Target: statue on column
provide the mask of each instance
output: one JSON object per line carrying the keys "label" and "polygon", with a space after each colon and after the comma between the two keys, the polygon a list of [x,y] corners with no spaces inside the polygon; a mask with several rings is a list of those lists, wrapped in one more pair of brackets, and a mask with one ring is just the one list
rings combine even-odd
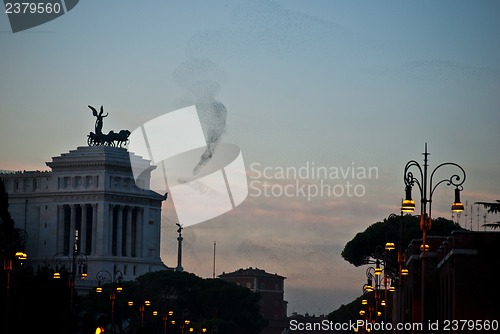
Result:
{"label": "statue on column", "polygon": [[175,224],[178,226],[177,232],[178,234],[178,239],[177,237],[178,243],[178,259],[177,266],[174,271],[181,272],[183,271],[182,262],[182,240],[183,242],[182,232],[183,226],[178,223]]}

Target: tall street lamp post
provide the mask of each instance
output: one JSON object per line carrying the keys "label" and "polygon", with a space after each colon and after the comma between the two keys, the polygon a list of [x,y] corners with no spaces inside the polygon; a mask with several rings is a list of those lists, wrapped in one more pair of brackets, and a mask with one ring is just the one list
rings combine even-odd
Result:
{"label": "tall street lamp post", "polygon": [[[451,208],[452,212],[460,212],[464,210],[464,206],[460,201],[460,193],[463,189],[462,185],[467,177],[465,171],[459,164],[448,162],[442,163],[432,170],[429,176],[428,165],[428,157],[430,154],[427,150],[427,144],[425,144],[424,161],[423,166],[414,160],[410,160],[406,165],[404,171],[405,195],[405,199],[402,204],[402,212],[414,212],[415,208],[415,203],[412,197],[412,191],[413,187],[417,186],[420,192],[421,197],[420,204],[420,227],[422,232],[421,259],[422,268],[421,271],[422,282],[421,287],[421,319],[423,323],[427,323],[429,316],[426,312],[426,307],[425,303],[426,299],[426,267],[427,257],[426,253],[430,250],[427,241],[427,232],[432,228],[432,200],[434,192],[439,185],[444,183],[448,186],[455,186],[455,199]],[[437,181],[434,180],[435,173],[443,167],[449,167],[456,169],[455,173],[448,177]],[[417,172],[414,175],[413,171]]]}
{"label": "tall street lamp post", "polygon": [[102,284],[114,283],[113,284],[110,294],[111,308],[111,326],[113,332],[115,329],[115,306],[116,294],[123,292],[122,281],[123,276],[120,270],[115,270],[112,275],[108,270],[100,270],[96,275],[98,283],[98,287],[96,289],[96,293],[102,293],[103,289],[102,288]]}
{"label": "tall street lamp post", "polygon": [[72,255],[71,266],[70,281],[69,279],[70,285],[70,294],[71,298],[70,303],[71,311],[74,311],[75,289],[75,282],[77,277],[84,279],[87,277],[87,256],[79,252],[79,231],[75,229],[75,236]]}
{"label": "tall street lamp post", "polygon": [[[373,292],[374,297],[373,308],[369,306],[368,310],[369,312],[368,316],[370,321],[376,319],[382,315],[382,310],[384,313],[384,322],[387,322],[387,308],[388,292],[394,292],[394,288],[392,285],[392,279],[387,270],[388,262],[388,252],[393,249],[389,244],[389,249],[386,245],[386,250],[384,256],[384,260],[380,261],[382,247],[378,245],[376,253],[375,267],[369,266],[366,271],[367,283],[363,287],[364,294]],[[372,318],[372,311],[374,311],[375,316]],[[363,299],[361,303],[367,305],[364,303],[365,299]]]}
{"label": "tall street lamp post", "polygon": [[[145,320],[146,308],[149,308],[152,304],[150,300],[146,299],[139,304],[140,322],[140,328],[144,328],[146,319]],[[133,308],[135,304],[134,300],[129,300],[127,303],[128,306],[131,307],[135,317],[137,317],[137,315],[134,309]],[[164,333],[166,330],[166,325],[167,317],[165,314],[162,319],[163,319],[164,323]],[[153,316],[157,316],[159,311],[155,310],[152,312]],[[174,313],[169,313],[169,317],[170,316]]]}
{"label": "tall street lamp post", "polygon": [[166,334],[167,332],[167,323],[168,319],[172,317],[174,314],[175,313],[171,310],[170,309],[167,313],[162,316],[163,326],[163,334]]}
{"label": "tall street lamp post", "polygon": [[[75,230],[75,234],[71,256],[60,252],[55,254],[52,261],[55,268],[54,267],[53,279],[61,279],[61,271],[68,271],[68,287],[70,294],[69,308],[71,313],[74,311],[75,305],[75,283],[77,279],[87,279],[87,256],[84,254],[79,252],[78,245],[79,245],[78,230]],[[68,266],[65,265],[67,261]]]}

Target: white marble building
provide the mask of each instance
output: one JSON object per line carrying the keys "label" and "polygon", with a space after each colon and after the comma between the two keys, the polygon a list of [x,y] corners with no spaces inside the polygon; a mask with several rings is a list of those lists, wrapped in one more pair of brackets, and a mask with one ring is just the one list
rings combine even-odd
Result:
{"label": "white marble building", "polygon": [[[78,271],[84,269],[77,263],[85,261],[88,274],[85,285],[95,285],[98,271],[104,270],[111,274],[115,273],[114,279],[121,275],[124,280],[131,280],[147,272],[169,269],[160,259],[161,205],[165,197],[149,189],[151,166],[137,182],[139,188],[134,181],[130,165],[131,158],[149,166],[150,162],[134,154],[130,159],[129,152],[124,148],[105,146],[85,146],[53,158],[51,162],[46,163],[52,171],[29,171],[1,174],[9,196],[9,210],[15,222],[15,227],[24,229],[27,233],[26,250],[28,257],[28,264],[35,270],[39,267],[60,263],[70,265],[74,264]],[[76,285],[80,279],[78,275]]]}

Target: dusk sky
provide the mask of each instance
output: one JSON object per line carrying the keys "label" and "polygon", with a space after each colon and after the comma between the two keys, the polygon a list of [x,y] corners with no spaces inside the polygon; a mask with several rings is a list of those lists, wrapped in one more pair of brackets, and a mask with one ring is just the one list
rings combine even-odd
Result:
{"label": "dusk sky", "polygon": [[[61,17],[34,28],[12,34],[6,13],[0,13],[0,170],[45,170],[51,158],[86,144],[87,134],[94,129],[94,118],[87,105],[102,106],[109,115],[104,121],[103,130],[135,129],[151,119],[200,101],[201,93],[224,105],[227,111],[221,141],[240,146],[247,173],[250,194],[242,204],[230,212],[184,230],[183,269],[202,277],[212,277],[213,243],[217,241],[216,274],[254,266],[286,277],[285,294],[289,312],[325,314],[361,295],[366,268],[355,268],[339,256],[346,243],[365,228],[399,210],[404,191],[403,172],[406,162],[412,159],[422,162],[423,147],[428,143],[431,169],[443,162],[457,162],[468,172],[461,201],[468,203],[469,216],[452,217],[463,226],[476,228],[485,221],[500,221],[475,207],[471,215],[472,202],[500,200],[500,1],[108,1],[86,0]],[[170,197],[163,207],[162,258],[166,265],[176,267],[176,212]],[[452,219],[450,210],[454,189],[441,184],[433,197],[433,215]],[[302,185],[308,189],[335,189],[335,193],[308,196],[296,189]],[[224,123],[209,113],[199,115],[204,128]],[[280,170],[295,170],[310,171],[305,177],[280,176]],[[339,173],[315,178],[311,173],[316,167]],[[165,133],[165,146],[177,139]],[[446,169],[443,177],[451,175]]]}

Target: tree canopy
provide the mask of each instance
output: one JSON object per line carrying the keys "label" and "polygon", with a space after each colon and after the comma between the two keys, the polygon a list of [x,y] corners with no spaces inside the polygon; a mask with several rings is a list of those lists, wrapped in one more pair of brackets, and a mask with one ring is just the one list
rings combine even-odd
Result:
{"label": "tree canopy", "polygon": [[[345,246],[341,254],[346,261],[357,267],[373,263],[382,256],[386,242],[394,242],[396,246],[404,249],[408,246],[412,239],[422,239],[422,233],[420,227],[419,216],[406,215],[404,216],[392,214],[382,221],[377,222],[370,225],[362,232],[357,233]],[[363,296],[360,296],[349,304],[343,305],[328,315],[329,320],[340,323],[359,318],[358,312]],[[432,220],[432,228],[428,231],[428,235],[441,236],[450,235],[451,231],[458,229],[462,229],[459,225],[450,220],[443,218],[437,218]],[[396,252],[391,252],[389,258],[385,258],[387,261],[385,268],[390,273],[396,273],[397,265],[397,256]]]}
{"label": "tree canopy", "polygon": [[500,200],[496,200],[495,202],[475,202],[475,204],[481,205],[487,209],[488,213],[500,213]]}
{"label": "tree canopy", "polygon": [[[362,232],[357,233],[354,238],[346,244],[341,254],[346,261],[357,267],[370,263],[377,257],[377,252],[389,241],[396,243],[401,243],[404,249],[412,239],[418,239],[422,237],[421,231],[419,225],[419,216],[406,215],[402,217],[397,215],[391,215],[382,221],[370,225]],[[461,227],[450,220],[443,218],[433,219],[432,228],[427,235],[436,235],[440,236],[449,235],[453,229],[462,229]]]}
{"label": "tree canopy", "polygon": [[13,247],[15,246],[18,240],[16,230],[14,226],[14,222],[9,211],[9,197],[7,192],[6,192],[4,183],[2,178],[0,178],[0,238],[1,252],[3,256],[8,256],[12,255],[7,253],[12,252]]}
{"label": "tree canopy", "polygon": [[[175,320],[179,324],[188,319],[193,327],[217,328],[219,334],[230,333],[252,334],[259,333],[268,323],[261,315],[259,305],[260,295],[255,293],[248,289],[220,279],[204,279],[190,273],[170,271],[166,270],[148,273],[139,277],[135,281],[124,282],[123,291],[120,296],[116,295],[115,306],[115,323],[128,321],[131,327],[141,328],[136,308],[147,300],[151,302],[144,325],[145,329],[155,332],[163,328],[162,316],[167,315],[169,310],[174,312],[168,321]],[[109,315],[110,309],[109,294],[92,292],[83,300],[82,309],[93,312],[93,319],[99,314]],[[112,285],[104,286],[104,291],[111,291]],[[154,317],[150,315],[153,310],[158,311],[158,316]],[[133,301],[134,307],[127,306],[128,301]]]}
{"label": "tree canopy", "polygon": [[[480,205],[481,205],[486,208],[488,213],[500,213],[500,200],[496,200],[495,202],[475,202],[475,204]],[[481,226],[486,227],[487,227],[495,229],[500,228],[500,220],[496,222],[486,223]]]}
{"label": "tree canopy", "polygon": [[24,251],[24,246],[27,236],[25,229],[15,228],[15,223],[9,211],[9,196],[6,191],[4,182],[2,178],[0,178],[0,259],[2,263],[11,262],[11,265],[20,264],[19,261],[15,261],[14,256],[17,251]]}

